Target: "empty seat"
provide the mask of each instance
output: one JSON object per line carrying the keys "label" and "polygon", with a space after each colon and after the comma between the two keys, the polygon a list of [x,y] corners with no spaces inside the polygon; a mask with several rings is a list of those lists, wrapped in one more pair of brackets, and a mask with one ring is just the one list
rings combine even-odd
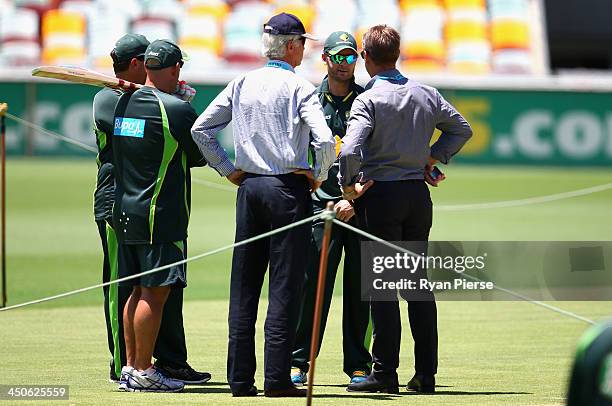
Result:
{"label": "empty seat", "polygon": [[201,0],[199,1],[191,1],[186,4],[187,9],[178,26],[179,36],[179,45],[184,51],[188,53],[191,61],[189,64],[185,65],[186,69],[194,70],[204,67],[218,66],[223,48],[223,41],[222,22],[229,12],[229,8],[223,1],[217,0]]}
{"label": "empty seat", "polygon": [[263,29],[263,25],[273,14],[273,10],[269,4],[257,1],[246,1],[237,3],[226,20],[224,26],[224,56],[227,61],[239,63],[258,63],[262,61],[261,52],[261,37]]}
{"label": "empty seat", "polygon": [[0,64],[7,66],[34,65],[39,64],[40,60],[39,29],[39,23],[38,14],[32,10],[13,8],[6,8],[0,14]]}
{"label": "empty seat", "polygon": [[361,44],[364,33],[372,26],[381,24],[385,24],[394,28],[400,31],[401,19],[401,14],[398,2],[395,0],[378,0],[374,1],[370,0],[357,0],[358,15],[356,21],[356,39],[358,44]]}
{"label": "empty seat", "polygon": [[177,37],[174,19],[167,17],[143,15],[132,19],[130,26],[130,32],[144,35],[149,41],[153,41],[157,39],[166,39],[175,42]]}
{"label": "empty seat", "polygon": [[[89,65],[97,68],[112,69],[112,61],[110,53],[118,39],[128,32],[129,22],[128,18],[122,11],[115,8],[109,8],[97,5],[96,13],[96,17],[89,20],[88,28],[89,42],[89,48],[88,57]],[[107,23],[112,20],[112,24]]]}
{"label": "empty seat", "polygon": [[444,34],[445,12],[437,0],[425,0],[415,1],[405,0],[400,3],[402,10],[402,30],[401,28],[403,66],[409,71],[439,71],[445,67],[445,53]]}
{"label": "empty seat", "polygon": [[528,4],[526,0],[490,0],[489,5],[489,9],[491,17],[491,39],[493,50],[492,64],[495,72],[512,73],[527,73],[531,71],[530,36],[528,13]]}
{"label": "empty seat", "polygon": [[55,9],[43,13],[42,24],[43,62],[47,64],[68,64],[81,65],[85,64],[86,54],[85,40],[86,34],[86,22],[84,16],[78,13]]}
{"label": "empty seat", "polygon": [[445,0],[448,19],[445,29],[447,48],[447,65],[449,70],[459,73],[480,74],[490,72],[491,48],[489,38],[486,4],[484,0]]}

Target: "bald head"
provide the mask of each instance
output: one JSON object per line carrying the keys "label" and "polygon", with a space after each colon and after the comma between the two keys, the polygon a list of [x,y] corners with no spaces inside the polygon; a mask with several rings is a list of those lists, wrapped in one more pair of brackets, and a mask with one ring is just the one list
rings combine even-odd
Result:
{"label": "bald head", "polygon": [[150,69],[145,67],[147,78],[146,85],[153,87],[170,94],[175,92],[179,79],[181,69],[179,62],[176,65],[161,69]]}

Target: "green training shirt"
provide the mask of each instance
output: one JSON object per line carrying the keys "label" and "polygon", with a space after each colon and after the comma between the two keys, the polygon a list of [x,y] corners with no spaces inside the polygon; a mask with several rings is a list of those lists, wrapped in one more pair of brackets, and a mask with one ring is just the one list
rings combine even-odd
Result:
{"label": "green training shirt", "polygon": [[[358,95],[364,91],[362,87],[356,84],[353,79],[348,95],[340,97],[332,95],[329,89],[328,78],[326,76],[317,90],[319,94],[319,98],[322,106],[327,124],[336,140],[336,158],[340,150],[341,140],[344,136],[346,132],[347,124],[353,102]],[[339,171],[339,165],[337,160],[329,170],[327,180],[323,182],[320,188],[313,194],[313,199],[322,201],[335,200],[341,199],[342,195],[338,182],[337,176]]]}
{"label": "green training shirt", "polygon": [[94,193],[94,215],[96,221],[111,220],[115,189],[115,184],[113,170],[113,157],[112,142],[114,111],[118,101],[123,92],[108,88],[104,88],[95,95],[93,103],[93,119],[94,123],[93,128],[95,136],[98,153],[96,161],[98,168],[96,187]]}
{"label": "green training shirt", "polygon": [[162,91],[146,86],[131,94],[126,92],[120,99],[115,110],[113,136],[113,150],[115,166],[116,188],[113,222],[119,242],[125,244],[152,244],[179,241],[186,239],[190,210],[190,167],[204,166],[206,162],[191,135],[191,128],[198,116],[190,104]]}

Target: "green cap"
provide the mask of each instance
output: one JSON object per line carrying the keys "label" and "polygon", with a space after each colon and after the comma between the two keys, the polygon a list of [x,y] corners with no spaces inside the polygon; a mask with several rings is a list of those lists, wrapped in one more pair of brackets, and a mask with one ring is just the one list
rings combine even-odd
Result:
{"label": "green cap", "polygon": [[186,54],[182,52],[178,46],[169,40],[155,40],[147,47],[145,55],[145,66],[149,69],[157,70],[171,67],[188,59]]}
{"label": "green cap", "polygon": [[329,35],[325,42],[323,51],[328,54],[334,55],[344,49],[350,49],[356,53],[357,53],[357,44],[355,38],[349,33],[345,31],[336,31]]}
{"label": "green cap", "polygon": [[146,49],[150,44],[144,35],[137,34],[126,34],[117,41],[111,55],[114,62],[126,62],[136,57],[144,56]]}

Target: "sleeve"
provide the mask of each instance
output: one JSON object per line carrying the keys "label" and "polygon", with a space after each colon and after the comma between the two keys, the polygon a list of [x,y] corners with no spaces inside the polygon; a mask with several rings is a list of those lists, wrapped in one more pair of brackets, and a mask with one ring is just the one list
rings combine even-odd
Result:
{"label": "sleeve", "polygon": [[216,137],[219,131],[226,127],[232,118],[232,107],[233,89],[235,81],[231,81],[228,85],[211,103],[199,117],[195,121],[191,129],[192,136],[209,165],[213,168],[222,176],[226,176],[233,172],[235,169],[226,152],[221,146]]}
{"label": "sleeve", "polygon": [[362,99],[358,97],[354,101],[352,106],[349,120],[347,124],[347,131],[342,140],[342,145],[339,157],[339,172],[338,177],[340,186],[349,186],[359,181],[358,177],[360,170],[362,159],[362,147],[365,142],[372,132],[374,127],[374,117],[373,113]]}
{"label": "sleeve", "polygon": [[207,162],[198,146],[192,138],[191,129],[197,118],[197,114],[193,108],[188,102],[178,101],[180,105],[178,120],[173,120],[177,123],[173,134],[181,147],[186,154],[189,167],[201,167],[206,166]]}
{"label": "sleeve", "polygon": [[303,98],[299,106],[299,113],[300,117],[307,125],[311,129],[310,138],[310,143],[314,156],[314,176],[317,181],[323,181],[327,179],[328,172],[335,160],[335,142],[331,130],[328,128],[318,96],[314,86]]}
{"label": "sleeve", "polygon": [[436,126],[442,133],[438,140],[431,146],[431,156],[442,163],[447,164],[453,155],[455,155],[465,144],[469,140],[473,133],[469,124],[459,112],[447,101],[443,98],[436,89],[436,93],[439,109]]}
{"label": "sleeve", "polygon": [[115,108],[120,98],[121,94],[119,93],[114,93],[105,89],[103,89],[94,96],[93,105],[93,120],[94,132],[97,137],[101,133],[103,133],[108,137],[113,136],[114,124],[114,116]]}

